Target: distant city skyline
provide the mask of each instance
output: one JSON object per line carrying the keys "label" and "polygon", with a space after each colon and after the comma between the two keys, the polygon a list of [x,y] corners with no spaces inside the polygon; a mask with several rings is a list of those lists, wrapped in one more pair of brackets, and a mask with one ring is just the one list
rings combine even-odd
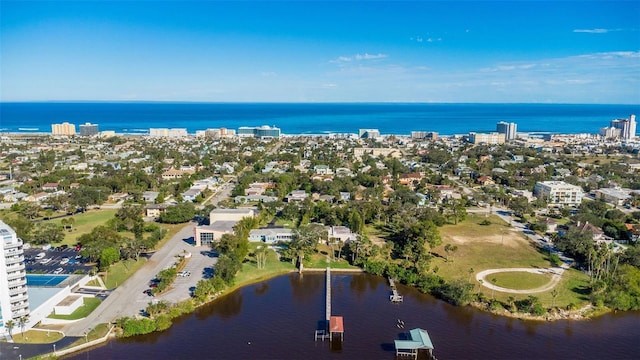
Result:
{"label": "distant city skyline", "polygon": [[182,101],[205,102],[386,102],[640,104],[640,1],[496,1],[325,2],[305,1],[293,2],[153,1],[0,1],[0,101]]}

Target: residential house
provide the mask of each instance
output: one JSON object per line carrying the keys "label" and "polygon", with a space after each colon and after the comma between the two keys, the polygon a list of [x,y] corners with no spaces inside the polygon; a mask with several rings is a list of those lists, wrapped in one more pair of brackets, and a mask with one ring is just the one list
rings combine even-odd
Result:
{"label": "residential house", "polygon": [[591,224],[588,221],[583,224],[582,225],[579,221],[577,225],[578,230],[582,233],[590,233],[594,241],[597,242],[604,240],[604,232],[599,228],[598,227]]}
{"label": "residential house", "polygon": [[292,192],[287,195],[284,199],[284,201],[288,203],[296,201],[303,201],[310,196],[303,190],[293,190]]}
{"label": "residential house", "polygon": [[148,203],[151,203],[155,202],[159,194],[159,192],[151,191],[144,191],[142,195],[144,201]]}
{"label": "residential house", "polygon": [[169,206],[168,204],[150,204],[145,207],[145,211],[146,217],[153,218],[158,218],[160,217],[162,213],[164,213]]}
{"label": "residential house", "polygon": [[260,229],[254,229],[250,231],[249,236],[249,241],[254,242],[261,242],[269,244],[274,244],[280,242],[290,242],[293,238],[293,230],[286,228],[264,228]]}
{"label": "residential house", "polygon": [[45,191],[49,192],[52,191],[58,191],[59,185],[59,183],[46,183],[42,186],[42,190]]}
{"label": "residential house", "polygon": [[328,235],[328,240],[334,239],[344,243],[344,242],[357,240],[357,234],[353,233],[348,227],[344,226],[331,226],[327,227]]}
{"label": "residential house", "polygon": [[477,178],[476,182],[483,186],[495,185],[495,182],[491,177],[483,175]]}
{"label": "residential house", "polygon": [[195,201],[197,197],[201,194],[202,194],[202,190],[198,188],[194,187],[192,187],[186,191],[181,194],[184,201],[187,201],[191,202]]}

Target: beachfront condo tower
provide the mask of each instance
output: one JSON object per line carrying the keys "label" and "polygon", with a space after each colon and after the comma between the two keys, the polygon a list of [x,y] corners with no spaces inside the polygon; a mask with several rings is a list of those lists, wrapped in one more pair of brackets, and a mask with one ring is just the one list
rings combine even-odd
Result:
{"label": "beachfront condo tower", "polygon": [[505,134],[505,140],[508,141],[516,139],[517,133],[517,124],[512,122],[513,123],[508,123],[503,121],[499,121],[496,126],[496,130],[498,133]]}
{"label": "beachfront condo tower", "polygon": [[14,230],[2,221],[0,221],[0,329],[0,336],[9,332],[7,324],[10,320],[16,327],[20,323],[19,319],[29,315],[29,306],[22,240],[18,238]]}

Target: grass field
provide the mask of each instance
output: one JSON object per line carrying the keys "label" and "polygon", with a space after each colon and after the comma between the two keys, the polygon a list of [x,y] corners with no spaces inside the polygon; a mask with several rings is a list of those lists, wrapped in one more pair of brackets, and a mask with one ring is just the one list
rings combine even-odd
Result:
{"label": "grass field", "polygon": [[[318,253],[313,254],[309,259],[305,259],[303,263],[305,268],[319,268],[324,269],[327,267],[342,269],[358,269],[358,267],[350,265],[345,259],[337,259],[337,246],[332,250],[329,245],[323,244],[317,245]],[[336,256],[332,259],[330,259],[330,252],[336,249]]]}
{"label": "grass field", "polygon": [[29,330],[24,333],[16,334],[16,330],[20,329],[14,329],[13,339],[14,343],[31,344],[42,344],[53,343],[63,338],[63,334],[59,332],[55,331],[49,331]]}
{"label": "grass field", "polygon": [[534,289],[543,286],[551,281],[552,278],[550,274],[536,274],[525,272],[504,272],[500,273],[494,273],[486,277],[486,280],[495,285],[506,288],[518,290]]}
{"label": "grass field", "polygon": [[[249,284],[270,278],[279,274],[290,272],[296,269],[294,265],[289,262],[280,261],[275,251],[271,250],[268,254],[265,266],[263,269],[258,269],[255,260],[255,256],[249,256],[249,261],[244,262],[242,268],[235,278],[235,286],[231,289],[234,289]],[[250,251],[252,254],[261,243],[250,243]]]}
{"label": "grass field", "polygon": [[84,304],[81,306],[70,315],[50,315],[49,318],[67,320],[75,320],[84,318],[87,316],[100,305],[101,301],[100,299],[91,297],[85,297],[83,300]]}
{"label": "grass field", "polygon": [[[491,296],[491,290],[483,287],[475,280],[475,274],[480,271],[490,269],[522,267],[533,268],[546,268],[552,266],[544,254],[539,252],[523,234],[513,231],[509,225],[494,215],[468,214],[467,219],[457,225],[446,225],[439,229],[444,243],[431,251],[437,256],[432,262],[432,269],[437,266],[439,275],[447,279],[461,279],[474,283],[474,292],[482,291],[487,296]],[[583,304],[589,300],[583,293],[589,279],[584,273],[574,270],[567,270],[555,288],[557,292],[555,306],[565,307],[570,304]],[[490,275],[488,279],[496,278],[498,286],[516,289],[536,288],[548,283],[549,279],[533,274],[519,272],[517,273],[498,273]],[[541,293],[531,294],[539,298],[544,306],[550,307],[554,301],[551,291]],[[503,301],[512,296],[517,299],[525,298],[529,295],[517,295],[509,293],[501,293],[496,291],[494,295],[496,299]],[[444,249],[446,244],[457,246],[457,251],[447,254]],[[479,225],[485,219],[490,221],[491,225]]]}
{"label": "grass field", "polygon": [[[66,218],[68,219],[73,218],[75,222],[74,222],[72,231],[66,230],[64,231],[65,237],[63,241],[60,245],[65,244],[71,246],[76,244],[79,237],[92,231],[96,227],[100,225],[104,225],[109,219],[113,218],[117,210],[113,209],[101,209],[99,210],[89,210],[84,213],[74,215]],[[50,221],[59,225],[60,225],[63,218],[51,220]]]}
{"label": "grass field", "polygon": [[[547,267],[551,265],[545,258],[543,254],[539,253],[523,235],[514,231],[496,215],[492,215],[487,218],[483,215],[469,214],[465,220],[457,225],[446,225],[439,229],[444,244],[431,251],[438,257],[433,261],[433,265],[438,267],[440,275],[448,279],[459,278],[467,279],[470,268],[476,272],[489,269],[515,267]],[[457,251],[447,254],[444,249],[446,244],[457,246]],[[491,220],[491,225],[478,225],[485,219]]]}
{"label": "grass field", "polygon": [[141,267],[146,263],[147,259],[141,256],[138,261],[131,259],[121,261],[113,265],[109,268],[108,272],[102,274],[103,279],[105,286],[109,289],[113,289],[124,282],[125,280],[133,274]]}

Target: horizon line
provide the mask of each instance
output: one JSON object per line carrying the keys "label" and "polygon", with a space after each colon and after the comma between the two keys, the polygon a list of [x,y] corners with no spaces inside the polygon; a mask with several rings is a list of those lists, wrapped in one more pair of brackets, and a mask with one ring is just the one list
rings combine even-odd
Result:
{"label": "horizon line", "polygon": [[560,102],[445,102],[434,102],[430,101],[426,102],[414,101],[351,101],[309,101],[305,102],[297,101],[202,101],[180,100],[19,100],[17,101],[0,101],[0,104],[17,104],[40,103],[64,103],[68,104],[91,103],[130,103],[128,104],[143,103],[172,104],[316,104],[320,105],[325,104],[342,104],[346,105],[371,104],[396,104],[400,105],[407,104],[423,105],[454,104],[485,105],[500,105],[504,104],[515,105],[613,105],[640,106],[640,103],[582,103]]}

